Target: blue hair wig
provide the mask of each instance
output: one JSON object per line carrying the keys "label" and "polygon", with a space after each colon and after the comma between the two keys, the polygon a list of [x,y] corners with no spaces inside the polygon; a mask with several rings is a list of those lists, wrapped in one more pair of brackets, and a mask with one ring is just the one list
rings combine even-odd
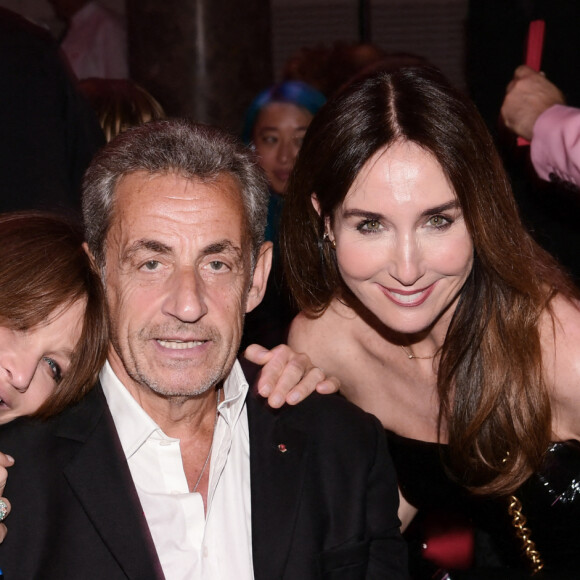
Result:
{"label": "blue hair wig", "polygon": [[245,115],[242,136],[243,142],[248,145],[252,140],[253,132],[255,123],[260,112],[263,108],[272,103],[289,103],[301,108],[305,109],[314,116],[326,101],[324,95],[306,83],[299,81],[284,81],[268,88],[261,92],[253,101],[247,110]]}

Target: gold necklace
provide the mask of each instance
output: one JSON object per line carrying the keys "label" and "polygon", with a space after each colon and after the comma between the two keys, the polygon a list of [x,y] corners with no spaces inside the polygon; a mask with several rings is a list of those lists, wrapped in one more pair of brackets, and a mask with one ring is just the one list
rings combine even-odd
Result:
{"label": "gold necklace", "polygon": [[404,346],[403,345],[399,345],[409,360],[410,359],[419,359],[424,360],[433,359],[437,353],[436,352],[432,355],[428,356],[419,356],[415,355],[408,349]]}

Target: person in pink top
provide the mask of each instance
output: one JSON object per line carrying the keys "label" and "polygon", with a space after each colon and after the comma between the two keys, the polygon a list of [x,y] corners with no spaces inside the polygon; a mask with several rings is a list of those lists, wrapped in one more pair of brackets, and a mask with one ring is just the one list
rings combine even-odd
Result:
{"label": "person in pink top", "polygon": [[96,1],[78,0],[49,0],[57,15],[67,23],[67,31],[61,46],[74,72],[79,79],[83,79],[92,77],[120,79],[129,77],[126,31],[122,20],[115,14],[108,10]]}
{"label": "person in pink top", "polygon": [[531,160],[538,176],[547,181],[565,181],[580,187],[580,109],[566,106],[562,92],[541,73],[523,65],[516,69],[513,80],[509,83],[501,111],[501,115],[507,127],[515,133],[531,142],[530,149]]}

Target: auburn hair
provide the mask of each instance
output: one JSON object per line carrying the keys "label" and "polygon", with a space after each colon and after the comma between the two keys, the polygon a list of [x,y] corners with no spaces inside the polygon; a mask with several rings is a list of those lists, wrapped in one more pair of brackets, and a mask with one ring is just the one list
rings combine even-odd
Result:
{"label": "auburn hair", "polygon": [[54,316],[80,299],[86,304],[80,338],[74,350],[68,370],[49,397],[34,415],[44,418],[55,414],[82,398],[91,388],[106,357],[108,335],[104,295],[101,281],[82,246],[83,236],[80,228],[64,217],[46,212],[25,211],[0,214],[0,262],[3,266],[0,272],[0,325],[16,330],[25,331],[50,323]]}
{"label": "auburn hair", "polygon": [[[313,317],[321,315],[334,297],[348,301],[350,293],[340,277],[334,252],[328,243],[322,243],[325,218],[332,219],[362,167],[378,151],[400,142],[413,142],[435,158],[451,185],[460,204],[474,247],[474,265],[463,290],[443,345],[437,379],[440,403],[439,426],[447,429],[452,474],[475,492],[501,494],[513,491],[539,466],[551,438],[551,408],[543,377],[539,328],[540,317],[556,293],[575,298],[578,292],[551,256],[536,244],[523,226],[501,161],[490,136],[475,106],[433,67],[410,67],[366,77],[346,87],[320,110],[309,127],[289,183],[281,227],[281,246],[288,282],[300,308]],[[310,199],[315,193],[322,213],[316,213]]]}

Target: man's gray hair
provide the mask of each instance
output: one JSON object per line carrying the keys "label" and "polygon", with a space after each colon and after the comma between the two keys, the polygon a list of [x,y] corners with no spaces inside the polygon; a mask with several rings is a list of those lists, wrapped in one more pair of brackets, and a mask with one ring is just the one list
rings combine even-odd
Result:
{"label": "man's gray hair", "polygon": [[232,136],[217,128],[184,120],[165,120],[145,124],[128,130],[114,139],[95,156],[84,177],[82,204],[86,240],[98,266],[103,269],[105,262],[105,241],[112,222],[115,206],[115,191],[120,180],[131,173],[143,171],[153,175],[175,173],[185,178],[209,184],[225,174],[235,179],[240,187],[252,248],[252,265],[256,261],[260,246],[263,242],[267,215],[268,193],[267,182],[252,153]]}

